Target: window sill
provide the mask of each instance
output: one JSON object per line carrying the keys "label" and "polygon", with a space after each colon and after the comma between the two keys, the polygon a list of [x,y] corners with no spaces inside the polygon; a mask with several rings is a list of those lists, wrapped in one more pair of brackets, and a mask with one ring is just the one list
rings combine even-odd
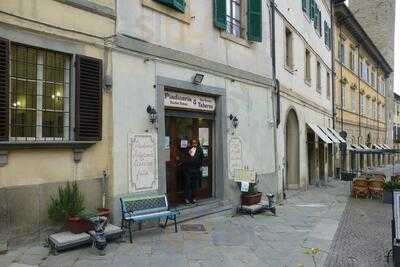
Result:
{"label": "window sill", "polygon": [[60,148],[81,149],[85,149],[97,143],[99,141],[0,141],[0,150],[21,149],[45,148],[54,148],[58,149]]}
{"label": "window sill", "polygon": [[245,39],[237,37],[231,34],[226,32],[226,31],[221,30],[220,32],[220,36],[225,39],[233,42],[246,47],[249,48],[251,47],[251,42]]}
{"label": "window sill", "polygon": [[183,22],[189,24],[192,22],[192,18],[190,10],[190,0],[186,1],[186,8],[185,13],[182,13],[160,3],[158,3],[153,0],[142,0],[142,6],[143,6],[156,11],[164,14],[168,16]]}

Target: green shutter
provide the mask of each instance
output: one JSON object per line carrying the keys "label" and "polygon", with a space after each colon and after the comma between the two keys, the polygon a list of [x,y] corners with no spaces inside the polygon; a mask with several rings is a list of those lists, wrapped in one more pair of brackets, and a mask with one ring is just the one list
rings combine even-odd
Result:
{"label": "green shutter", "polygon": [[309,16],[311,20],[314,20],[314,2],[315,4],[314,0],[309,0],[309,8],[310,6],[309,11]]}
{"label": "green shutter", "polygon": [[322,19],[321,12],[322,11],[318,10],[318,28],[319,34],[321,37],[322,33]]}
{"label": "green shutter", "polygon": [[248,17],[247,34],[248,40],[252,41],[261,42],[262,42],[262,1],[260,0],[248,0],[248,7],[247,5],[248,10],[247,17]]}
{"label": "green shutter", "polygon": [[307,13],[307,0],[302,0],[302,10]]}
{"label": "green shutter", "polygon": [[176,10],[183,13],[185,12],[186,4],[185,0],[154,0],[158,2],[159,2]]}
{"label": "green shutter", "polygon": [[214,10],[213,14],[214,26],[220,29],[225,30],[226,30],[227,25],[226,18],[226,0],[213,0],[213,6]]}
{"label": "green shutter", "polygon": [[324,39],[325,45],[329,46],[328,39],[328,26],[326,21],[324,21]]}

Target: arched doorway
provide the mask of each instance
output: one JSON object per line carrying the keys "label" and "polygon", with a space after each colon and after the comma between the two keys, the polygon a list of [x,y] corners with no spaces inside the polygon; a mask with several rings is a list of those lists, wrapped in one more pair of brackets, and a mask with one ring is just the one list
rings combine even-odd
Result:
{"label": "arched doorway", "polygon": [[295,189],[299,187],[300,183],[299,152],[299,125],[297,116],[294,110],[291,109],[288,114],[285,127],[286,149],[285,155],[286,161],[286,179],[285,184],[286,188],[291,189]]}

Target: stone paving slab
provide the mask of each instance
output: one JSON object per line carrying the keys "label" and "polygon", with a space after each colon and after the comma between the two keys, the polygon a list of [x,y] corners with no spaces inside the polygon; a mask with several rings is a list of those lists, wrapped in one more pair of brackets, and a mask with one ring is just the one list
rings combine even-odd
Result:
{"label": "stone paving slab", "polygon": [[41,266],[153,266],[171,267],[188,266],[198,267],[203,266],[233,267],[246,266],[296,267],[301,266],[313,266],[312,258],[304,253],[307,248],[314,247],[319,247],[323,250],[316,258],[317,266],[322,266],[326,258],[328,249],[346,205],[348,197],[348,183],[332,181],[328,186],[320,187],[312,187],[307,191],[298,191],[294,193],[281,205],[277,207],[277,216],[273,216],[268,212],[251,217],[247,215],[234,216],[229,212],[220,213],[197,219],[189,222],[195,224],[202,224],[205,228],[205,232],[195,232],[181,231],[174,233],[172,226],[165,229],[146,229],[140,232],[135,232],[132,245],[127,237],[125,242],[113,242],[107,247],[105,256],[99,256],[95,249],[89,247],[65,252],[58,255],[48,255],[48,249],[35,244],[12,248],[9,253],[0,257],[0,267],[18,263]]}

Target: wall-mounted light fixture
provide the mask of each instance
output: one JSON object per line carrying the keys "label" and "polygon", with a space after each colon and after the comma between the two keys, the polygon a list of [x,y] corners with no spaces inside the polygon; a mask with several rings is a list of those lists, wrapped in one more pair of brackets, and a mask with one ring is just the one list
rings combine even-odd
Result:
{"label": "wall-mounted light fixture", "polygon": [[193,78],[192,83],[196,85],[200,85],[202,82],[204,78],[204,75],[202,74],[196,73]]}
{"label": "wall-mounted light fixture", "polygon": [[149,105],[148,105],[146,109],[146,110],[149,115],[149,119],[152,124],[154,124],[157,120],[157,112],[154,107],[153,107]]}
{"label": "wall-mounted light fixture", "polygon": [[238,127],[239,123],[238,117],[231,114],[229,116],[230,121],[231,119],[232,125],[235,129]]}

